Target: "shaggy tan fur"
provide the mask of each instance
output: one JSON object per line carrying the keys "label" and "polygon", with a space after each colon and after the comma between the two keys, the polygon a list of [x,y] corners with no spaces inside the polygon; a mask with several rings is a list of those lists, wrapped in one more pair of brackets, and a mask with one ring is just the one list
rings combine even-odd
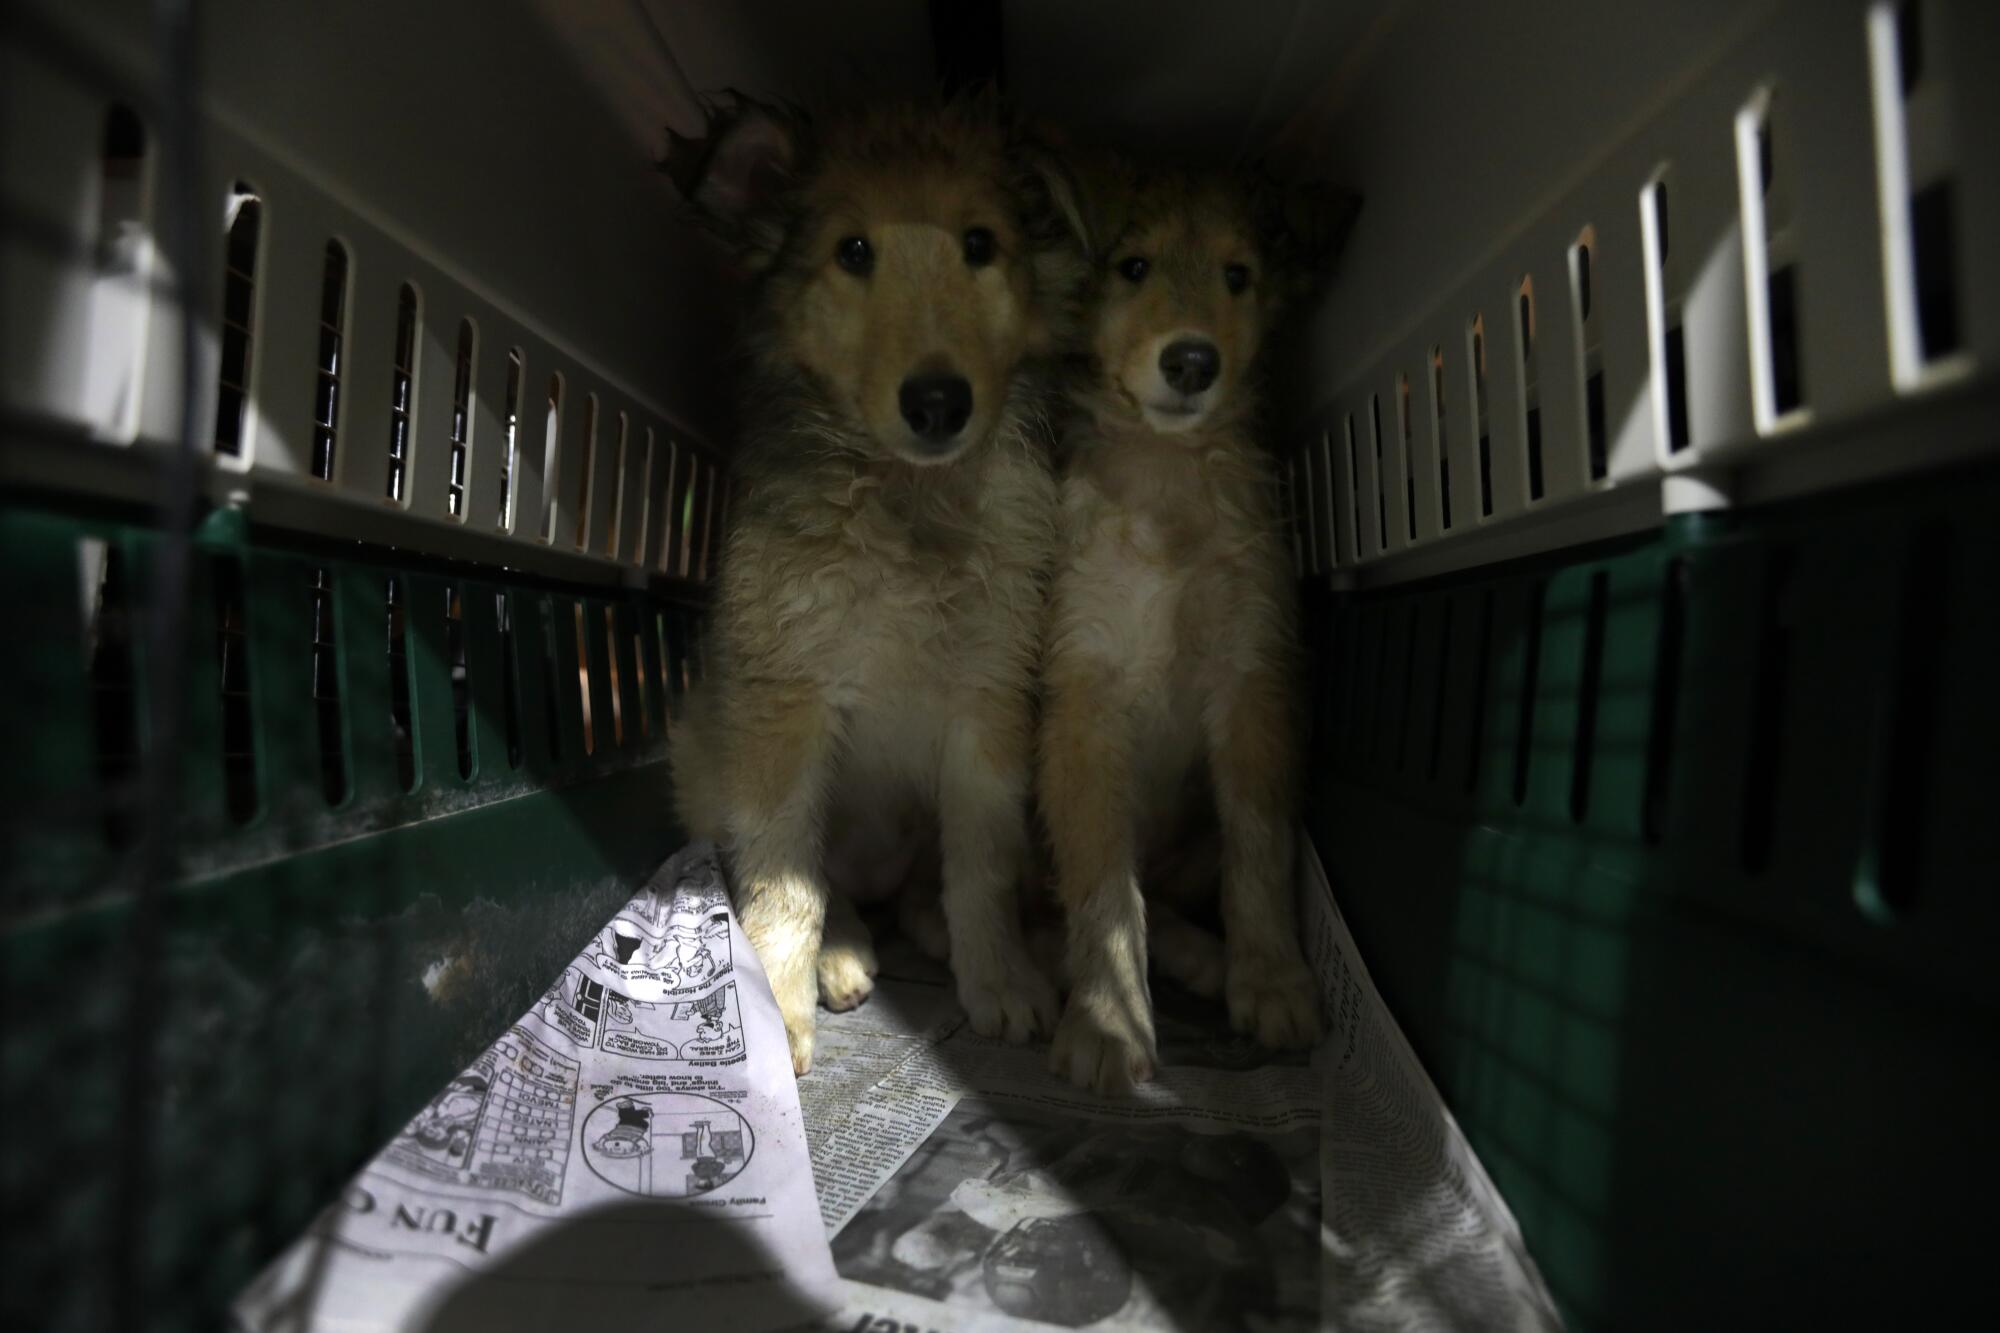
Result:
{"label": "shaggy tan fur", "polygon": [[[1255,365],[1261,345],[1315,247],[1235,181],[1172,176],[1098,184],[1114,222],[1095,287],[1088,337],[1094,375],[1077,393],[1062,487],[1065,545],[1053,592],[1046,655],[1038,789],[1067,920],[1070,996],[1050,1054],[1053,1067],[1079,1084],[1113,1092],[1150,1077],[1157,1059],[1147,977],[1149,957],[1196,991],[1225,994],[1233,1026],[1274,1047],[1308,1044],[1318,1033],[1316,994],[1296,937],[1293,832],[1303,724],[1293,578],[1268,457],[1256,441]],[[1190,396],[1169,383],[1161,369],[1162,349],[1183,338],[1210,342],[1221,358],[1214,384]],[[1154,896],[1212,890],[1218,858],[1225,948]],[[1205,819],[1220,826],[1218,840],[1185,832]]]}
{"label": "shaggy tan fur", "polygon": [[[744,434],[715,612],[719,666],[672,751],[682,816],[692,831],[718,837],[730,852],[743,924],[775,989],[800,1073],[811,1065],[816,998],[837,1009],[859,1003],[872,987],[873,951],[851,906],[829,907],[829,870],[847,864],[857,887],[893,891],[911,860],[911,829],[934,828],[951,959],[961,1000],[978,1032],[1021,1040],[1053,1026],[1057,997],[1024,950],[1016,898],[1032,760],[1031,685],[1056,534],[1057,493],[1046,455],[1046,368],[1085,271],[1084,255],[1064,217],[1061,179],[984,104],[867,113],[815,128],[768,110],[725,118],[721,136],[683,186],[728,228],[757,284]],[[943,371],[965,376],[974,390],[971,419],[947,453],[925,448],[900,416],[897,391],[907,376]],[[874,260],[865,275],[841,266],[835,254],[847,237],[866,237]],[[990,228],[998,245],[991,263],[969,262],[967,233]],[[919,902],[905,916],[940,946]]]}

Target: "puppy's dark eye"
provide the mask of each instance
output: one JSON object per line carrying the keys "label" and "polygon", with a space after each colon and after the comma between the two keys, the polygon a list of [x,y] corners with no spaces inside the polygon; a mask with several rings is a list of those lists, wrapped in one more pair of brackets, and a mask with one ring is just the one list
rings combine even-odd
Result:
{"label": "puppy's dark eye", "polygon": [[857,275],[865,275],[871,271],[874,259],[872,248],[866,238],[859,236],[849,236],[840,240],[836,247],[836,260],[844,270]]}
{"label": "puppy's dark eye", "polygon": [[965,262],[972,267],[984,267],[993,261],[997,252],[997,241],[993,231],[984,227],[972,227],[965,232],[963,238],[963,251]]}
{"label": "puppy's dark eye", "polygon": [[1227,289],[1233,294],[1239,294],[1246,290],[1250,282],[1250,272],[1248,266],[1241,264],[1230,264],[1225,267],[1224,276]]}
{"label": "puppy's dark eye", "polygon": [[1150,268],[1149,261],[1143,257],[1134,256],[1121,261],[1117,266],[1117,270],[1127,281],[1137,284],[1144,279]]}

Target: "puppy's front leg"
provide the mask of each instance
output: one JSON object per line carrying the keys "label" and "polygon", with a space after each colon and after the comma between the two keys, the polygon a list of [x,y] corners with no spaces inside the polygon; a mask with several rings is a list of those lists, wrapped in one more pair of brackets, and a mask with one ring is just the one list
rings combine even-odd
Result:
{"label": "puppy's front leg", "polygon": [[1137,879],[1131,739],[1125,734],[1126,701],[1114,683],[1114,668],[1053,663],[1045,683],[1046,708],[1041,741],[1041,803],[1055,854],[1057,886],[1067,913],[1068,959],[1071,992],[1051,1050],[1051,1067],[1075,1083],[1107,1094],[1126,1091],[1153,1075],[1157,1054],[1147,974],[1145,910]]}
{"label": "puppy's front leg", "polygon": [[989,693],[970,699],[946,725],[938,783],[942,862],[942,902],[949,941],[950,961],[960,1000],[978,1033],[1021,1042],[1054,1026],[1057,993],[1031,962],[1022,932],[1016,895],[1026,842],[1026,802],[1031,749],[1029,711],[1026,699]]}
{"label": "puppy's front leg", "polygon": [[1293,809],[1297,766],[1294,712],[1286,679],[1279,669],[1267,667],[1242,675],[1216,702],[1205,722],[1223,841],[1222,910],[1225,929],[1225,991],[1233,1027],[1271,1047],[1301,1047],[1313,1044],[1319,1029],[1317,989],[1303,956],[1296,926]]}
{"label": "puppy's front leg", "polygon": [[756,950],[784,1018],[795,1071],[803,1075],[811,1067],[818,986],[817,967],[828,897],[821,859],[821,825],[836,740],[833,715],[817,688],[803,682],[737,682],[731,699],[727,804],[743,931]]}

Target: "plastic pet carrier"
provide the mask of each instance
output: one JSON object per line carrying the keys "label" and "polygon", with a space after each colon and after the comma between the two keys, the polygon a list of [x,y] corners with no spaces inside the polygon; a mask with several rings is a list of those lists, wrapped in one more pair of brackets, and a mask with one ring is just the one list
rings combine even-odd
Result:
{"label": "plastic pet carrier", "polygon": [[[1279,348],[1273,436],[1288,489],[1311,655],[1310,833],[1373,975],[1513,1212],[1566,1320],[1576,1328],[1941,1326],[1991,1303],[1980,1282],[1999,1174],[1979,1144],[2000,1092],[2000,865],[1990,833],[2000,726],[2000,461],[2000,11],[1982,0],[1563,3],[681,4],[667,0],[299,5],[23,0],[0,18],[0,669],[7,760],[0,781],[2,1305],[13,1328],[208,1328],[247,1279],[677,844],[664,759],[684,693],[703,676],[704,583],[729,511],[730,416],[723,384],[735,297],[652,161],[709,89],[807,97],[858,72],[894,93],[990,75],[1026,107],[1112,141],[1337,180],[1366,200],[1333,284]],[[432,967],[447,936],[503,962],[472,983]]]}

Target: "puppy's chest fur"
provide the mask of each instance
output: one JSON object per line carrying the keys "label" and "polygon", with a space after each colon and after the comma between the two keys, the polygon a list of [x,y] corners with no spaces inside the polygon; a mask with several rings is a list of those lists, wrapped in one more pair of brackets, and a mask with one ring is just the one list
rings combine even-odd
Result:
{"label": "puppy's chest fur", "polygon": [[730,539],[723,579],[729,653],[735,668],[755,675],[811,680],[827,688],[837,703],[882,703],[907,690],[929,695],[981,688],[1023,689],[1054,542],[1055,483],[1038,451],[1007,435],[979,445],[970,456],[930,470],[835,457],[753,473],[744,509]]}
{"label": "puppy's chest fur", "polygon": [[1283,632],[1272,614],[1285,577],[1261,469],[1249,441],[1233,437],[1195,442],[1143,432],[1088,432],[1080,441],[1063,485],[1067,556],[1058,577],[1059,631],[1079,649],[1156,683],[1198,687],[1215,669],[1237,672],[1253,668]]}

